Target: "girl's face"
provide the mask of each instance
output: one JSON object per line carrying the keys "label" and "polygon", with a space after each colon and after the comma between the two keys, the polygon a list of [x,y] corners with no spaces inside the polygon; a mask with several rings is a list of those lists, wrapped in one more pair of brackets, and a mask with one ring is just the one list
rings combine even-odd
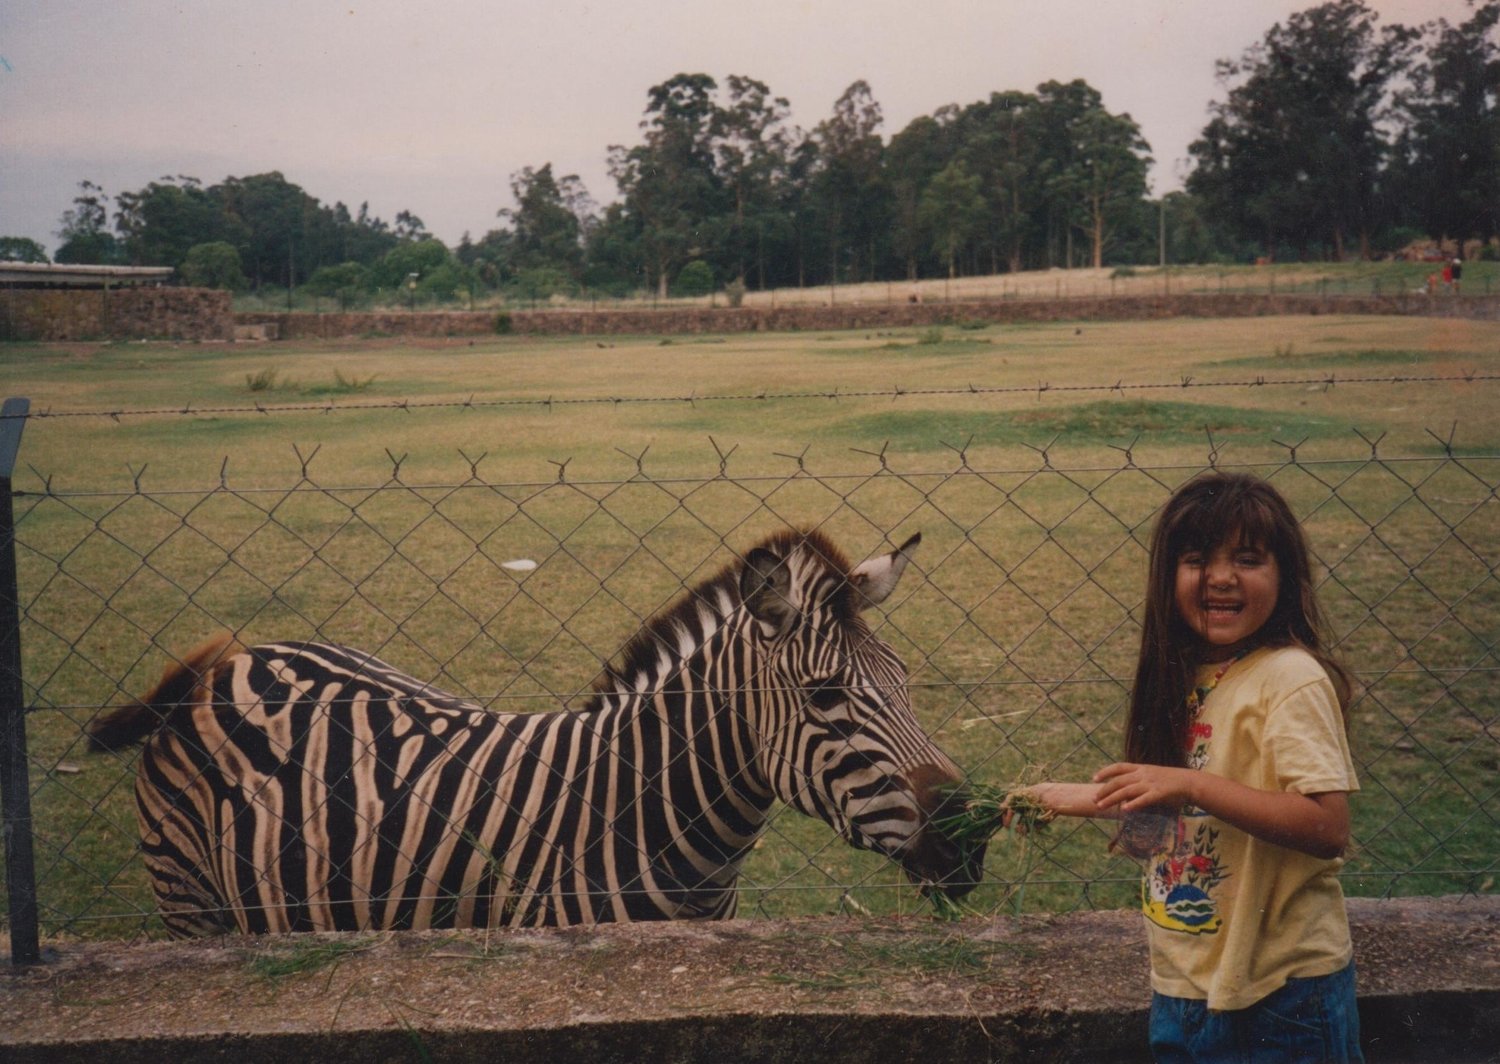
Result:
{"label": "girl's face", "polygon": [[1206,643],[1208,661],[1225,661],[1248,643],[1271,616],[1278,602],[1280,575],[1276,556],[1257,546],[1224,543],[1207,552],[1187,551],[1179,556],[1176,570],[1175,603],[1182,620]]}

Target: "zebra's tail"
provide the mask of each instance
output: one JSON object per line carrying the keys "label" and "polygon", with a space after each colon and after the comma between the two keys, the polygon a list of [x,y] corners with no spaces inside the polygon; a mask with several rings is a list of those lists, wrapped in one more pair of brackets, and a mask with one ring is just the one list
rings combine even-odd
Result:
{"label": "zebra's tail", "polygon": [[144,741],[166,723],[175,709],[193,706],[206,697],[206,688],[216,664],[244,649],[235,637],[226,632],[205,641],[183,657],[172,662],[156,685],[141,698],[110,709],[94,719],[87,727],[91,749],[98,751],[115,750]]}

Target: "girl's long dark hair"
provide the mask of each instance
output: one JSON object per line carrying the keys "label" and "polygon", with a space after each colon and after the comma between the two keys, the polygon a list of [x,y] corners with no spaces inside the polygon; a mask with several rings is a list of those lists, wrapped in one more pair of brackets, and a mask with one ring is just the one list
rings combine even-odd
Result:
{"label": "girl's long dark hair", "polygon": [[1328,649],[1326,631],[1314,590],[1308,548],[1300,525],[1282,496],[1268,482],[1247,474],[1213,473],[1195,478],[1177,491],[1164,507],[1152,534],[1142,638],[1126,729],[1126,761],[1184,767],[1189,713],[1187,699],[1203,656],[1201,639],[1180,616],[1176,606],[1176,574],[1178,559],[1186,552],[1209,552],[1221,545],[1254,545],[1276,557],[1280,578],[1277,607],[1255,636],[1257,646],[1298,646],[1313,655],[1328,672],[1346,714],[1351,690],[1349,675]]}

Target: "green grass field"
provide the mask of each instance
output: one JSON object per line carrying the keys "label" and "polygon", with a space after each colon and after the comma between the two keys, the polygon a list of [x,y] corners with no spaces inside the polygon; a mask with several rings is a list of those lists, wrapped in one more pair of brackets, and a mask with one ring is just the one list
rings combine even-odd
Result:
{"label": "green grass field", "polygon": [[[1363,781],[1346,888],[1373,894],[1490,890],[1500,835],[1496,814],[1495,661],[1500,612],[1495,383],[1461,378],[1500,372],[1500,322],[1298,316],[1294,318],[683,337],[223,344],[4,345],[4,391],[33,401],[15,481],[25,663],[44,931],[119,936],[149,925],[150,897],[136,857],[129,763],[83,751],[80,727],[102,705],[148,686],[170,654],[227,625],[251,639],[321,636],[353,643],[499,709],[545,710],[575,699],[642,620],[780,524],[821,524],[858,556],[922,530],[918,572],[884,611],[884,631],[909,662],[917,711],[940,743],[977,779],[1082,778],[1116,755],[1151,514],[1175,485],[1213,460],[1270,474],[1303,514],[1325,573],[1323,596],[1365,691],[1356,709],[1355,744]],[[883,861],[849,850],[818,823],[779,815],[744,876],[743,914],[924,911],[926,903]],[[1135,866],[1104,854],[1105,834],[1093,824],[1060,824],[1026,844],[996,839],[976,911],[1130,905]],[[501,567],[517,557],[540,563],[523,576]]]}

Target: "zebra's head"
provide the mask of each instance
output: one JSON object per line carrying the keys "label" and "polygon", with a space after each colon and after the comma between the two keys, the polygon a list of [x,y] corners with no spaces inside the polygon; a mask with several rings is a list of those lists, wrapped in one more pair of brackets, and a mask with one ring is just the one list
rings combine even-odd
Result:
{"label": "zebra's head", "polygon": [[911,709],[906,668],[892,647],[877,635],[862,613],[886,600],[897,585],[921,537],[916,534],[895,551],[852,567],[822,534],[811,532],[776,537],[746,554],[740,577],[741,598],[752,619],[750,636],[762,644],[762,674],[753,681],[760,694],[761,765],[775,797],[826,822],[854,847],[880,852],[901,864],[913,882],[955,897],[965,895],[982,877],[984,849],[962,850],[932,825],[947,804],[963,800],[952,792],[963,781],[961,772],[922,729]]}

